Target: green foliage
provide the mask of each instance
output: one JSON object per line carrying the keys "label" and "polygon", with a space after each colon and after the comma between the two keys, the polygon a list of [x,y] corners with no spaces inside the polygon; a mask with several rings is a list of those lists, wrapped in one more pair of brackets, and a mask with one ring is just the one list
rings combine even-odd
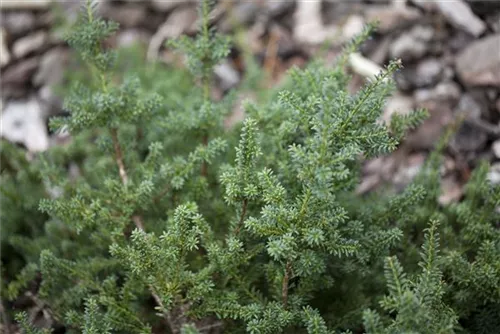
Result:
{"label": "green foliage", "polygon": [[371,310],[365,311],[364,316],[365,327],[368,333],[453,333],[457,325],[457,317],[453,309],[444,303],[442,299],[446,288],[442,280],[442,274],[437,263],[442,260],[439,254],[439,236],[437,230],[437,222],[433,221],[426,231],[420,255],[422,260],[419,264],[421,271],[414,279],[409,279],[403,270],[398,260],[394,257],[387,258],[385,264],[385,275],[390,295],[384,297],[380,303],[382,308],[388,312],[396,315],[388,327],[383,328],[379,316]]}
{"label": "green foliage", "polygon": [[47,329],[43,329],[43,330],[37,328],[30,324],[27,313],[26,312],[23,312],[16,314],[15,318],[21,328],[23,334],[49,334],[53,331]]}
{"label": "green foliage", "polygon": [[[71,333],[205,333],[212,328],[229,333],[492,333],[500,326],[497,315],[500,310],[499,186],[488,183],[486,163],[473,172],[462,202],[444,207],[438,205],[441,144],[417,179],[400,194],[378,193],[361,199],[355,195],[362,158],[394,152],[406,131],[415,127],[425,118],[425,110],[394,117],[388,125],[378,121],[386,99],[393,91],[392,74],[401,67],[398,61],[391,62],[382,73],[353,95],[348,92],[349,77],[345,70],[346,59],[373,30],[370,26],[348,46],[332,68],[316,60],[303,70],[293,69],[281,91],[268,94],[272,99],[245,104],[246,120],[228,130],[223,122],[234,106],[235,91],[216,103],[210,95],[213,67],[228,54],[228,40],[209,28],[209,3],[200,2],[200,32],[194,40],[184,37],[173,44],[188,54],[187,71],[165,67],[158,64],[140,65],[140,55],[103,49],[103,42],[117,27],[96,17],[89,2],[67,39],[91,70],[73,85],[65,103],[71,115],[53,121],[53,127],[65,127],[73,137],[68,145],[55,147],[28,162],[16,147],[2,145],[2,159],[8,161],[2,168],[2,268],[2,297],[14,301],[29,289],[49,308],[54,321]],[[26,333],[41,333],[22,315],[16,319]]]}

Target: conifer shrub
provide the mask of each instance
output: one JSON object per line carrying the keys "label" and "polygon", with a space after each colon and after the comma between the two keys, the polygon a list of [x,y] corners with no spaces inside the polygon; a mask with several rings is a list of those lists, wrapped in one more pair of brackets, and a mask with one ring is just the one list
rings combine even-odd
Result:
{"label": "conifer shrub", "polygon": [[[209,2],[200,3],[201,30],[194,39],[185,37],[171,43],[187,56],[187,71],[158,67],[120,65],[116,52],[101,45],[118,27],[96,16],[89,1],[67,39],[85,62],[91,79],[74,82],[64,104],[71,115],[53,120],[52,126],[70,132],[71,143],[53,148],[28,163],[19,148],[2,144],[2,303],[25,333],[45,333],[16,302],[21,296],[31,296],[59,333],[246,333],[496,333],[500,328],[500,247],[499,225],[500,188],[487,182],[487,164],[481,164],[472,175],[461,203],[444,206],[438,204],[441,155],[446,139],[441,142],[417,178],[400,194],[375,193],[362,198],[354,194],[362,159],[393,152],[406,134],[427,116],[423,109],[406,116],[394,115],[389,125],[378,120],[385,101],[393,90],[392,75],[402,65],[392,61],[383,72],[354,95],[348,93],[347,57],[371,34],[371,26],[349,43],[333,67],[314,60],[307,68],[290,70],[288,81],[266,101],[245,104],[246,120],[228,130],[223,123],[234,106],[234,91],[218,102],[210,97],[213,67],[228,55],[230,40],[209,28]],[[68,178],[68,167],[76,171]]]}

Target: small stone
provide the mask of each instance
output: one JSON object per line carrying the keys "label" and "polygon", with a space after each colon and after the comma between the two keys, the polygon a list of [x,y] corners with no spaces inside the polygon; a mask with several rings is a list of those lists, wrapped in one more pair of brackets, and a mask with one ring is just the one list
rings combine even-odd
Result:
{"label": "small stone", "polygon": [[232,30],[238,26],[247,26],[251,24],[256,18],[259,11],[260,7],[257,3],[253,2],[241,2],[231,7],[231,14],[224,18],[220,24],[220,29],[224,32],[228,32]]}
{"label": "small stone", "polygon": [[6,33],[4,29],[0,27],[0,66],[2,67],[6,65],[10,62],[10,55],[6,41]]}
{"label": "small stone", "polygon": [[408,66],[395,74],[395,79],[399,88],[405,91],[420,88],[432,86],[442,79],[443,67],[440,61],[433,58],[422,61],[414,66]]}
{"label": "small stone", "polygon": [[8,10],[12,9],[13,10],[17,9],[22,10],[41,10],[48,9],[52,1],[52,0],[19,0],[15,1],[2,1],[0,4],[1,9],[4,10]]}
{"label": "small stone", "polygon": [[456,113],[465,115],[466,119],[473,120],[480,119],[483,113],[483,107],[469,94],[464,94],[461,98],[455,110]]}
{"label": "small stone", "polygon": [[456,0],[452,2],[448,1],[433,1],[435,4],[438,11],[444,16],[445,16],[450,23],[457,28],[464,30],[476,37],[480,36],[486,29],[485,23],[475,15],[465,1]]}
{"label": "small stone", "polygon": [[297,8],[294,15],[295,19],[295,23],[293,33],[294,39],[300,43],[309,44],[320,44],[324,42],[328,39],[336,37],[338,33],[338,28],[333,26],[328,27],[323,24],[321,2],[317,1],[312,1],[302,0],[297,2]]}
{"label": "small stone", "polygon": [[20,12],[16,11],[14,12],[6,12],[4,20],[4,25],[9,34],[16,35],[20,35],[25,34],[33,29],[36,23],[36,19],[34,13],[24,11]]}
{"label": "small stone", "polygon": [[117,34],[117,46],[120,47],[129,47],[134,45],[138,43],[147,43],[151,37],[149,33],[147,31],[135,29],[128,29]]}
{"label": "small stone", "polygon": [[476,152],[483,149],[486,143],[488,138],[487,134],[476,126],[466,120],[461,126],[455,135],[451,142],[451,144],[454,148],[460,152]]}
{"label": "small stone", "polygon": [[409,155],[407,160],[400,166],[394,176],[393,181],[397,188],[402,189],[408,185],[418,174],[422,168],[424,164],[425,160],[425,155],[421,153],[417,153]]}
{"label": "small stone", "polygon": [[450,176],[445,178],[441,182],[441,194],[438,199],[439,204],[443,206],[449,205],[449,204],[458,202],[463,195],[463,188],[457,181],[454,177]]}
{"label": "small stone", "polygon": [[392,58],[401,58],[405,62],[410,62],[420,58],[428,52],[428,45],[434,34],[434,28],[419,25],[414,27],[408,32],[402,34],[391,44],[390,53]]}
{"label": "small stone", "polygon": [[1,136],[12,142],[21,143],[25,145],[29,151],[34,152],[44,151],[49,147],[49,141],[45,121],[42,114],[42,108],[36,99],[33,98],[27,101],[10,102],[5,108],[1,116],[1,121],[2,127],[1,132]]}
{"label": "small stone", "polygon": [[430,100],[422,101],[417,104],[418,107],[422,107],[427,109],[430,115],[423,123],[423,124],[409,134],[405,140],[405,144],[409,147],[415,150],[425,150],[432,149],[442,136],[443,130],[454,119],[451,107],[446,104],[436,100]]}
{"label": "small stone", "polygon": [[491,165],[487,176],[488,180],[493,184],[500,184],[500,163],[495,163]]}
{"label": "small stone", "polygon": [[344,22],[347,17],[353,14],[357,13],[361,13],[364,6],[363,1],[359,0],[344,1],[336,0],[315,1],[307,0],[297,0],[296,3],[305,2],[317,2],[321,4],[321,19],[325,25],[335,25]]}
{"label": "small stone", "polygon": [[433,98],[438,100],[451,101],[453,105],[458,101],[462,92],[460,86],[453,81],[445,81],[440,83],[434,88],[433,93]]}
{"label": "small stone", "polygon": [[158,54],[166,39],[176,38],[180,36],[181,34],[187,32],[195,24],[197,16],[197,10],[191,7],[182,7],[177,9],[169,15],[167,19],[158,29],[151,39],[148,47],[147,56],[147,60],[153,60],[158,58]]}
{"label": "small stone", "polygon": [[500,139],[493,142],[492,147],[493,152],[496,158],[500,159]]}
{"label": "small stone", "polygon": [[61,112],[63,104],[63,99],[59,96],[55,94],[53,88],[50,86],[43,86],[38,92],[39,100],[43,108],[44,115],[49,116],[56,115]]}
{"label": "small stone", "polygon": [[182,4],[188,3],[192,3],[194,1],[190,0],[173,0],[169,1],[163,0],[151,0],[151,5],[153,8],[155,10],[163,12],[168,12],[174,9],[178,6]]}
{"label": "small stone", "polygon": [[377,5],[375,6],[369,6],[366,10],[366,19],[368,22],[376,20],[380,22],[378,28],[377,26],[377,31],[383,34],[387,33],[413,22],[417,21],[421,16],[420,11],[414,8],[406,6],[401,7],[399,6],[383,6]]}
{"label": "small stone", "polygon": [[496,86],[500,85],[500,34],[496,34],[484,38],[474,42],[461,52],[456,59],[456,67],[459,77],[465,85],[474,86],[480,86],[487,85]]}
{"label": "small stone", "polygon": [[215,75],[220,81],[220,86],[222,91],[226,91],[234,87],[238,84],[240,80],[240,76],[238,72],[226,61],[215,66],[214,71]]}
{"label": "small stone", "polygon": [[145,6],[139,5],[130,5],[118,6],[105,5],[107,6],[103,9],[106,14],[104,15],[117,22],[124,27],[134,27],[139,25],[142,21],[146,20],[147,16],[147,10]]}
{"label": "small stone", "polygon": [[13,50],[13,55],[18,59],[23,57],[44,47],[47,42],[49,37],[45,31],[39,31],[35,33],[22,38],[18,40],[14,43]]}
{"label": "small stone", "polygon": [[415,86],[418,87],[432,86],[433,85],[440,80],[443,71],[443,67],[440,61],[434,58],[430,58],[423,61],[418,64],[415,72],[415,76],[412,80]]}
{"label": "small stone", "polygon": [[35,58],[30,58],[9,66],[2,74],[1,78],[2,90],[2,94],[6,97],[19,97],[23,95],[29,83],[32,76],[36,70],[38,66],[39,61],[38,57],[33,57]]}
{"label": "small stone", "polygon": [[344,40],[349,40],[361,33],[365,25],[365,23],[363,17],[359,15],[350,15],[342,27],[342,36]]}
{"label": "small stone", "polygon": [[375,80],[376,76],[382,72],[383,70],[379,65],[357,52],[356,52],[349,55],[349,64],[353,71],[358,74],[370,80]]}
{"label": "small stone", "polygon": [[42,57],[38,70],[33,79],[33,83],[38,86],[43,84],[52,85],[58,84],[62,82],[64,74],[64,67],[68,60],[69,56],[68,52],[62,48],[54,48],[44,54]]}
{"label": "small stone", "polygon": [[404,95],[400,94],[395,94],[389,98],[384,109],[382,118],[385,123],[389,124],[391,120],[393,114],[397,113],[403,115],[407,115],[413,110],[414,106],[414,102],[411,96]]}

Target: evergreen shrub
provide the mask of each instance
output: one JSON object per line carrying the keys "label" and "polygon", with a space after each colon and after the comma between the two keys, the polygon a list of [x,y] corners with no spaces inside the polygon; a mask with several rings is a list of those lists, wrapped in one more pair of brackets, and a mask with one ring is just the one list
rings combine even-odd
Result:
{"label": "evergreen shrub", "polygon": [[134,64],[102,46],[118,27],[96,16],[89,1],[67,40],[86,63],[90,79],[73,82],[64,105],[70,116],[52,120],[52,126],[70,132],[71,142],[53,148],[28,162],[19,148],[2,143],[2,296],[5,319],[14,316],[24,333],[45,333],[19,299],[31,299],[57,333],[396,333],[500,333],[500,248],[499,223],[500,189],[487,181],[488,166],[482,163],[473,173],[460,204],[438,205],[442,146],[436,149],[418,177],[402,193],[390,194],[380,192],[360,198],[356,193],[362,160],[394,151],[406,133],[427,117],[423,109],[404,116],[394,115],[389,125],[378,121],[385,101],[393,89],[392,75],[401,65],[392,61],[383,72],[352,96],[348,91],[347,57],[372,33],[370,27],[348,44],[333,67],[314,61],[303,70],[293,69],[283,86],[267,100],[245,104],[245,121],[229,129],[223,123],[234,107],[236,91],[216,102],[211,97],[213,67],[228,55],[230,41],[209,27],[209,2],[203,1],[200,6],[201,28],[196,38],[181,37],[172,44],[187,56],[187,70]]}

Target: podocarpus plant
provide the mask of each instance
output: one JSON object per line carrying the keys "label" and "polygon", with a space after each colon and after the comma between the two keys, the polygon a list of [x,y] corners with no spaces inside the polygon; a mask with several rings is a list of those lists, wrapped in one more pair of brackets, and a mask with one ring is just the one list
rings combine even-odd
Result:
{"label": "podocarpus plant", "polygon": [[[94,79],[85,85],[76,82],[65,104],[71,115],[53,123],[70,131],[73,142],[45,153],[29,167],[15,161],[1,174],[18,176],[2,180],[2,207],[10,207],[1,218],[11,227],[22,219],[16,214],[22,204],[15,191],[16,183],[38,190],[26,196],[41,197],[39,220],[22,222],[23,226],[44,224],[22,238],[12,232],[6,239],[28,263],[14,281],[10,272],[4,273],[11,282],[3,295],[12,299],[26,291],[35,296],[50,319],[70,333],[204,333],[212,331],[230,333],[450,333],[454,332],[491,333],[500,326],[496,315],[500,309],[500,242],[498,230],[500,190],[486,181],[487,166],[482,164],[472,177],[462,203],[446,207],[438,206],[440,149],[434,153],[418,178],[400,195],[355,197],[361,159],[395,151],[406,130],[416,126],[426,116],[422,109],[406,116],[395,115],[388,126],[378,121],[385,100],[392,90],[391,75],[401,64],[392,61],[383,72],[354,95],[347,93],[346,57],[371,33],[370,26],[350,44],[332,68],[315,61],[303,70],[292,70],[289,81],[270,103],[246,104],[246,121],[232,129],[224,129],[223,121],[231,109],[231,97],[216,103],[210,99],[213,66],[228,54],[228,40],[209,29],[209,2],[200,4],[201,31],[195,40],[184,38],[174,43],[188,54],[188,68],[196,85],[188,87],[164,84],[190,76],[170,77],[172,72],[160,71],[148,77],[143,70],[133,79],[115,70],[115,51],[103,49],[102,43],[117,27],[95,16],[89,1],[68,40],[88,65]],[[24,313],[16,316],[26,333],[38,333]],[[67,178],[66,164],[71,163],[78,172],[73,179]],[[40,287],[30,285],[39,275]]]}

